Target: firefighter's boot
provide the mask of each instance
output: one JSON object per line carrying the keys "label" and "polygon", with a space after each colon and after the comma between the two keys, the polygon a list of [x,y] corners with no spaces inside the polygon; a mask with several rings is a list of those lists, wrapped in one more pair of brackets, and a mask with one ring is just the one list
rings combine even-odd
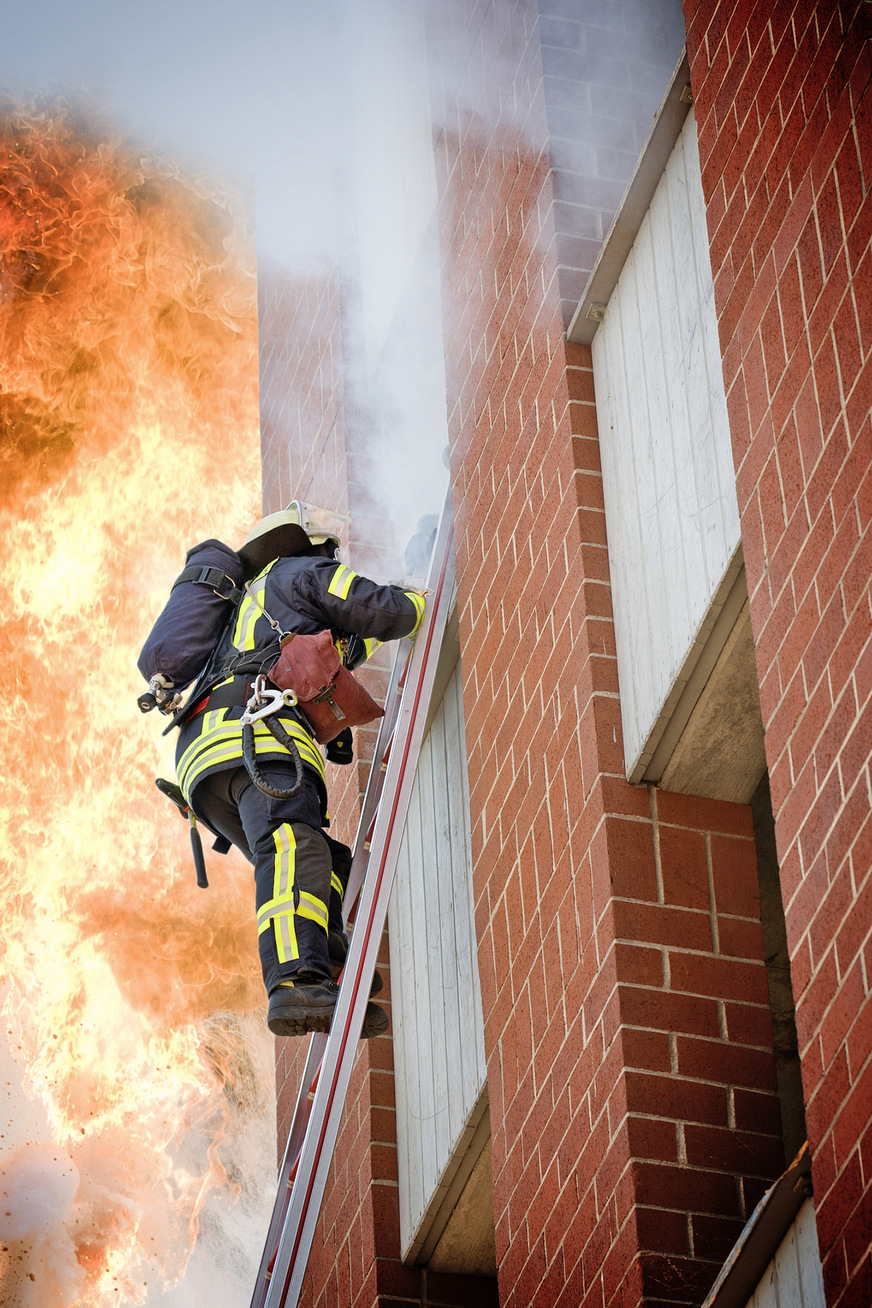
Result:
{"label": "firefighter's boot", "polygon": [[311,1032],[328,1033],[338,997],[338,986],[331,980],[311,978],[301,974],[300,977],[284,981],[270,994],[267,1025],[273,1034],[279,1036],[297,1036]]}

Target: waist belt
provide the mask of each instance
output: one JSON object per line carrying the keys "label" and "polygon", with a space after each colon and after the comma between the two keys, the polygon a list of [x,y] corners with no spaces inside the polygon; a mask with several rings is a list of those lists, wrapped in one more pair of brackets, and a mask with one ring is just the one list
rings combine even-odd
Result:
{"label": "waist belt", "polygon": [[192,708],[188,718],[192,718],[208,708],[210,711],[232,707],[244,707],[251,694],[252,682],[246,677],[240,677],[227,684],[220,685],[195,704]]}
{"label": "waist belt", "polygon": [[[220,685],[193,706],[186,720],[191,721],[202,712],[232,707],[244,707],[252,694],[253,682],[248,675],[234,677],[232,682]],[[282,716],[290,716],[305,729],[310,736],[314,734],[310,725],[304,715],[295,708],[287,707],[280,709]]]}

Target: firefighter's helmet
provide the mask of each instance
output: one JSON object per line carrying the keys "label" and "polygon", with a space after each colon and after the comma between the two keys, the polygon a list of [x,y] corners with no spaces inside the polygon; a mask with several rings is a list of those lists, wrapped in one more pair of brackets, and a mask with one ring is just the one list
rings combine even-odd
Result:
{"label": "firefighter's helmet", "polygon": [[283,510],[266,516],[253,526],[239,552],[247,566],[262,567],[273,558],[299,554],[313,546],[329,543],[338,548],[342,528],[349,521],[344,515],[295,499]]}

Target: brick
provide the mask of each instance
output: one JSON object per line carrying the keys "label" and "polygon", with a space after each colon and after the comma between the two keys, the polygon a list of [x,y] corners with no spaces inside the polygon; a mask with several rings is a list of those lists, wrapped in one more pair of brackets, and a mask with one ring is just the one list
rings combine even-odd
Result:
{"label": "brick", "polygon": [[736,1088],[733,1092],[733,1101],[736,1127],[740,1130],[759,1132],[781,1138],[781,1115],[780,1102],[776,1094],[765,1094],[746,1089]]}
{"label": "brick", "polygon": [[687,1235],[687,1222],[684,1213],[672,1212],[659,1208],[649,1208],[639,1204],[635,1211],[639,1249],[671,1254],[685,1255],[689,1254]]}
{"label": "brick", "polygon": [[632,1165],[638,1201],[642,1204],[671,1208],[692,1209],[700,1213],[735,1214],[735,1192],[731,1178],[727,1176],[694,1171],[674,1166],[643,1162],[637,1162]]}
{"label": "brick", "polygon": [[708,914],[661,905],[615,900],[613,910],[616,935],[625,939],[633,939],[649,943],[688,949],[707,950],[711,949],[711,928]]}
{"label": "brick", "polygon": [[622,1022],[628,1025],[641,1027],[651,1030],[680,1031],[700,1035],[717,1035],[719,1031],[716,999],[658,990],[631,987],[625,985],[620,988],[619,1000]]}
{"label": "brick", "polygon": [[836,1058],[823,1074],[817,1071],[813,1079],[805,1070],[809,1062],[807,1058],[803,1058],[805,1092],[806,1096],[806,1118],[810,1148],[814,1152],[826,1132],[830,1129],[838,1106],[843,1102],[849,1091],[849,1078],[844,1051],[840,1050]]}
{"label": "brick", "polygon": [[718,917],[719,952],[723,955],[759,961],[764,958],[762,926],[758,923],[752,921]]}
{"label": "brick", "polygon": [[769,1008],[758,1005],[726,1004],[725,1011],[727,1036],[729,1040],[737,1044],[771,1048],[773,1040],[771,1014]]}
{"label": "brick", "polygon": [[[620,941],[615,946],[618,980],[632,984],[659,987],[663,981],[663,958],[660,950],[647,948],[636,947]],[[618,935],[624,934],[619,927],[615,929]],[[617,914],[617,909],[626,905],[616,904],[615,909]],[[631,907],[638,909],[638,905]]]}
{"label": "brick", "polygon": [[734,1129],[723,1130],[707,1126],[688,1124],[684,1129],[688,1164],[713,1170],[774,1179],[784,1168],[783,1148],[780,1139]]}
{"label": "brick", "polygon": [[614,818],[606,818],[606,832],[611,886],[613,895],[633,899],[656,901],[657,889],[653,847],[650,828],[647,824],[633,823]]}
{"label": "brick", "polygon": [[843,1230],[854,1208],[858,1196],[862,1189],[862,1181],[859,1170],[859,1161],[856,1154],[850,1161],[836,1186],[830,1189],[829,1193],[816,1201],[816,1215],[820,1246],[825,1249],[832,1246]]}
{"label": "brick", "polygon": [[646,1302],[699,1304],[711,1286],[712,1275],[710,1265],[694,1262],[689,1259],[664,1258],[657,1255],[649,1255],[644,1262],[644,1286],[647,1297]]}
{"label": "brick", "polygon": [[761,962],[707,957],[670,951],[669,958],[671,987],[675,990],[689,994],[731,998],[752,1003],[768,1003],[768,995],[765,970]]}
{"label": "brick", "polygon": [[683,1121],[692,1121],[727,1126],[726,1096],[723,1087],[701,1084],[697,1081],[685,1080],[672,1075],[659,1076],[627,1071],[626,1078],[628,1108],[632,1111]]}
{"label": "brick", "polygon": [[678,1162],[678,1154],[675,1123],[648,1117],[629,1116],[626,1121],[626,1128],[630,1155],[637,1158],[673,1162]]}
{"label": "brick", "polygon": [[[852,905],[852,909],[839,928],[836,938],[835,956],[841,974],[846,974],[854,959],[859,955],[861,948],[869,933],[869,924],[872,919],[872,880],[867,875],[856,895]],[[867,819],[860,834],[864,832],[872,840],[872,819]],[[864,868],[868,869],[870,863],[863,859]]]}
{"label": "brick", "polygon": [[774,1062],[770,1052],[741,1048],[725,1043],[718,1043],[679,1035],[676,1042],[679,1075],[755,1090],[773,1091],[775,1087]]}
{"label": "brick", "polygon": [[[833,1127],[833,1139],[835,1150],[835,1164],[841,1173],[847,1168],[859,1141],[867,1130],[869,1125],[869,1096],[872,1089],[872,1065],[867,1064],[856,1078],[848,1094],[839,1108]],[[867,1002],[865,1016],[868,1024],[869,1019]]]}
{"label": "brick", "polygon": [[663,790],[657,790],[658,815],[661,822],[681,826],[687,826],[726,835],[753,837],[753,830],[750,807],[743,805],[676,794]]}
{"label": "brick", "polygon": [[742,1231],[743,1224],[740,1219],[734,1219],[706,1216],[694,1214],[691,1220],[694,1252],[697,1257],[721,1264],[725,1262]]}
{"label": "brick", "polygon": [[625,1066],[629,1069],[645,1070],[655,1072],[669,1072],[671,1068],[671,1059],[669,1037],[666,1032],[655,1032],[624,1027],[622,1032]]}
{"label": "brick", "polygon": [[[825,957],[843,922],[853,907],[854,895],[847,869],[836,875],[828,877],[826,866],[828,860],[821,857],[816,861],[815,871],[819,870],[816,880],[823,886],[816,899],[810,899],[810,920],[808,936],[811,946],[813,959],[821,959]],[[861,813],[858,821],[863,822],[865,814]],[[844,973],[840,981],[843,986],[846,979]]]}
{"label": "brick", "polygon": [[665,899],[667,904],[709,911],[709,894],[706,852],[704,838],[701,832],[660,825],[659,830],[660,855]]}

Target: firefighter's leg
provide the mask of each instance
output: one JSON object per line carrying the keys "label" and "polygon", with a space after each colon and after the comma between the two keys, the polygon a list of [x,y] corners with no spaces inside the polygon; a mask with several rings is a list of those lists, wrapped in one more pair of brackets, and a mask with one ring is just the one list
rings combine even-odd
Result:
{"label": "firefighter's leg", "polygon": [[[324,837],[330,849],[332,858],[331,887],[329,910],[328,946],[334,981],[338,980],[348,954],[348,939],[343,920],[343,906],[352,864],[352,851],[345,845],[324,833]],[[381,974],[376,969],[370,992],[371,996],[381,992],[384,984]]]}
{"label": "firefighter's leg", "polygon": [[329,1029],[339,990],[332,978],[327,942],[330,854],[319,831],[300,821],[286,821],[257,837],[250,831],[254,852],[259,953],[269,1000],[268,1025],[275,1035],[288,1036]]}
{"label": "firefighter's leg", "polygon": [[[338,990],[330,979],[331,961],[327,946],[327,928],[334,911],[341,927],[341,904],[352,856],[345,846],[329,840],[320,829],[320,799],[316,785],[307,778],[299,795],[288,801],[270,799],[253,786],[244,767],[210,775],[198,786],[195,798],[197,811],[238,846],[255,865],[260,953],[265,984],[270,997],[269,1025],[275,1034],[291,1035],[328,1030]],[[385,1012],[370,1003],[362,1032],[365,1037],[381,1033],[388,1025]],[[267,775],[279,789],[290,787],[290,769],[270,763]]]}
{"label": "firefighter's leg", "polygon": [[[311,981],[331,978],[327,941],[332,861],[328,846],[318,826],[318,799],[314,787],[305,782],[301,793],[288,801],[268,797],[249,782],[237,778],[234,790],[242,823],[254,860],[260,953],[265,986],[270,993],[282,982],[299,976]],[[272,765],[265,771],[271,782],[281,788],[287,788],[287,770]],[[313,797],[304,793],[311,788]]]}
{"label": "firefighter's leg", "polygon": [[331,864],[329,852],[320,832],[301,822],[284,822],[258,839],[254,846],[257,911],[261,958],[267,990],[271,992],[280,981],[301,975],[311,980],[329,978],[331,974],[327,942],[329,883]]}
{"label": "firefighter's leg", "polygon": [[240,850],[249,862],[254,862],[243,828],[237,805],[231,793],[233,778],[240,769],[231,769],[211,774],[197,786],[194,805],[196,814]]}
{"label": "firefighter's leg", "polygon": [[330,851],[332,864],[331,869],[331,887],[328,908],[328,949],[335,979],[344,962],[349,948],[343,920],[343,904],[352,862],[352,852],[347,846],[322,833]]}

